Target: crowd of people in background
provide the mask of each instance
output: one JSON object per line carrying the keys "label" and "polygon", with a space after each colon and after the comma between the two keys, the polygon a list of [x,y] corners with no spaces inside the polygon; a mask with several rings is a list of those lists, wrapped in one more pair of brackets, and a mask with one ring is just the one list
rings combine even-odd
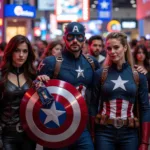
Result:
{"label": "crowd of people in background", "polygon": [[[13,94],[13,90],[8,88],[9,87],[17,85],[18,91],[20,87],[24,87],[26,89],[30,87],[32,82],[37,76],[36,72],[41,61],[45,60],[49,56],[60,56],[65,50],[71,48],[66,43],[72,42],[75,38],[81,45],[82,53],[92,57],[98,61],[100,68],[101,66],[105,67],[107,62],[107,55],[109,55],[109,49],[113,47],[113,40],[116,39],[116,43],[119,41],[118,45],[124,47],[119,51],[122,53],[124,59],[122,63],[126,61],[130,60],[129,55],[125,55],[130,51],[133,61],[133,65],[141,66],[145,72],[148,83],[149,95],[149,103],[150,101],[150,40],[147,40],[143,35],[139,40],[135,39],[128,41],[131,47],[127,47],[122,41],[127,39],[124,34],[111,34],[105,39],[99,35],[94,35],[84,41],[83,37],[77,37],[77,35],[74,37],[68,36],[68,31],[66,31],[64,39],[60,41],[56,39],[52,41],[37,40],[33,43],[28,40],[25,36],[19,35],[16,36],[11,39],[8,44],[5,42],[0,42],[0,65],[2,70],[1,73],[6,75],[4,81],[7,82],[2,84],[6,87],[2,89],[11,94],[14,98],[17,96]],[[24,139],[28,142],[23,146],[27,149],[34,149],[35,143],[31,140],[25,135],[21,137],[16,135],[12,135],[9,133],[9,126],[4,128],[6,129],[3,139],[3,144],[6,150],[9,150],[9,146],[11,147],[9,139],[12,138],[11,141],[19,140],[20,143],[12,146],[20,147],[15,150],[19,150],[22,145]],[[105,149],[107,145],[109,150],[113,147],[113,143],[110,147],[106,141],[110,141],[109,140],[109,137],[105,142],[100,139],[104,138],[104,135],[98,132],[97,133],[95,142],[97,142],[96,149]],[[24,55],[26,54],[25,58],[23,58],[22,62],[19,66],[20,70],[16,70],[15,68],[18,64],[17,60],[18,52]],[[9,101],[8,103],[4,103],[3,111],[4,115],[4,121],[8,122],[7,117],[11,117],[7,115],[7,105],[9,105]],[[12,119],[14,117],[13,121],[9,120],[9,125],[13,124],[18,123],[18,114],[12,115]],[[131,139],[135,144],[133,147],[133,143],[129,143],[128,147],[132,144],[131,149],[136,149],[138,144],[137,143],[137,139]],[[113,139],[114,133],[108,129],[107,129],[111,136],[110,138]],[[17,98],[14,104],[18,103],[17,107],[19,110],[19,102]],[[22,96],[25,91],[23,90],[18,93]],[[126,129],[120,134],[123,134],[128,131]],[[8,96],[6,92],[6,95],[3,95],[3,99]],[[81,31],[81,35],[85,36],[83,31]],[[105,115],[105,108],[104,107],[102,110]],[[15,114],[15,109],[12,105],[10,109],[14,109]],[[141,83],[142,81],[145,83],[145,79],[141,79]],[[65,60],[68,55],[64,54]],[[20,81],[18,80],[18,76],[21,76]],[[101,73],[97,72],[99,78]],[[129,95],[133,96],[133,93],[129,93]],[[114,67],[113,65],[109,68],[111,69]],[[69,26],[67,30],[71,30]],[[130,70],[130,74],[132,74],[132,70]],[[75,26],[80,26],[79,23]],[[142,148],[141,148],[141,150],[147,150]],[[10,65],[13,64],[14,68]],[[119,77],[118,80],[122,80]],[[99,129],[104,129],[103,127]],[[127,148],[125,150],[129,149],[131,148]],[[30,64],[33,63],[33,66]],[[143,97],[146,99],[146,96]],[[116,63],[112,61],[114,64]],[[141,90],[143,90],[141,86]],[[104,96],[106,96],[104,92]],[[128,67],[129,65],[125,66]],[[21,67],[24,66],[24,68]],[[113,73],[116,74],[116,72]],[[13,76],[16,75],[16,77]]]}
{"label": "crowd of people in background", "polygon": [[[147,74],[149,72],[150,56],[150,40],[145,38],[144,36],[141,36],[139,40],[135,39],[131,39],[133,40],[129,41],[130,47],[131,52],[132,52],[135,63],[136,64],[143,66],[144,64],[144,68],[148,70]],[[57,39],[51,41],[39,40],[38,40],[33,43],[31,42],[35,55],[36,58],[35,63],[35,67],[37,67],[40,61],[44,59],[45,57],[53,55],[56,55],[63,51],[64,47],[64,42],[59,40],[55,40]],[[97,59],[100,64],[102,64],[106,56],[105,45],[105,38],[99,35],[94,35],[87,39],[86,40],[83,46],[82,51],[84,54],[88,54],[93,56]],[[4,54],[4,50],[7,44],[6,42],[1,42],[0,45],[0,64],[1,62]],[[139,52],[138,52],[139,49],[144,52]],[[135,56],[138,54],[139,54],[139,56]],[[141,56],[142,54],[143,53],[143,56]]]}

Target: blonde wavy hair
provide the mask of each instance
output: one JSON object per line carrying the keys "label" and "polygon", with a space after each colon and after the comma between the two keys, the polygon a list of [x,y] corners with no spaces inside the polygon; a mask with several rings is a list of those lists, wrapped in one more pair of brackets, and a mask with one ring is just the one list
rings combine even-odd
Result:
{"label": "blonde wavy hair", "polygon": [[[134,64],[133,66],[133,58],[129,44],[127,40],[127,35],[125,33],[121,32],[112,32],[108,34],[106,38],[106,42],[110,39],[118,39],[123,46],[125,47],[126,46],[127,47],[127,51],[125,53],[125,59],[133,69]],[[103,64],[103,67],[110,66],[112,63],[110,60],[108,55],[107,55],[105,60]]]}

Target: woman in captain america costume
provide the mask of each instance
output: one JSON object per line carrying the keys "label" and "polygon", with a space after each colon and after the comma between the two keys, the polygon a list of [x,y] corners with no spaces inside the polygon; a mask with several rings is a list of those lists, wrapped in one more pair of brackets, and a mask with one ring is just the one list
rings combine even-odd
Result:
{"label": "woman in captain america costume", "polygon": [[[148,150],[149,141],[150,133],[150,105],[148,99],[148,93],[147,82],[146,77],[142,74],[138,73],[139,80],[138,91],[138,97],[140,108],[139,110],[141,115],[140,121],[141,125],[141,133],[140,137],[141,139],[140,143],[138,143],[138,132],[137,127],[139,126],[139,122],[134,113],[133,109],[136,101],[137,101],[136,97],[137,87],[133,73],[132,69],[133,65],[132,58],[129,46],[127,41],[127,37],[124,33],[118,32],[112,32],[107,36],[106,41],[106,45],[107,57],[102,68],[96,71],[95,77],[95,81],[98,83],[99,91],[101,102],[95,99],[91,99],[91,110],[90,112],[93,117],[96,116],[95,120],[96,124],[95,135],[95,140],[96,150],[115,150],[119,148],[119,150],[138,150],[138,145],[139,144],[139,150]],[[98,107],[98,103],[100,103],[99,109]],[[105,74],[103,73],[105,67]]]}

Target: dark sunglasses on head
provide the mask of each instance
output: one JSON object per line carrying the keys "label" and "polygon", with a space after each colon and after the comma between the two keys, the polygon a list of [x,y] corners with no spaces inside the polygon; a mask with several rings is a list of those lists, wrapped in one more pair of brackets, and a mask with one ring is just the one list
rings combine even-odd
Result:
{"label": "dark sunglasses on head", "polygon": [[68,40],[66,41],[71,41],[75,39],[76,38],[79,42],[83,42],[85,38],[84,35],[80,34],[67,34],[66,39]]}

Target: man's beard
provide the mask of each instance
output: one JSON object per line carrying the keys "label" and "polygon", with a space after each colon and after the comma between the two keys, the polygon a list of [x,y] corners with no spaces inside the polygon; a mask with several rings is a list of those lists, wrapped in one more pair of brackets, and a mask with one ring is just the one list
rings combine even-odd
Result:
{"label": "man's beard", "polygon": [[92,54],[94,57],[98,57],[100,55],[99,51],[98,51],[93,52],[92,50]]}
{"label": "man's beard", "polygon": [[69,50],[73,52],[77,52],[81,51],[82,47],[77,44],[71,44],[69,49],[71,49]]}

